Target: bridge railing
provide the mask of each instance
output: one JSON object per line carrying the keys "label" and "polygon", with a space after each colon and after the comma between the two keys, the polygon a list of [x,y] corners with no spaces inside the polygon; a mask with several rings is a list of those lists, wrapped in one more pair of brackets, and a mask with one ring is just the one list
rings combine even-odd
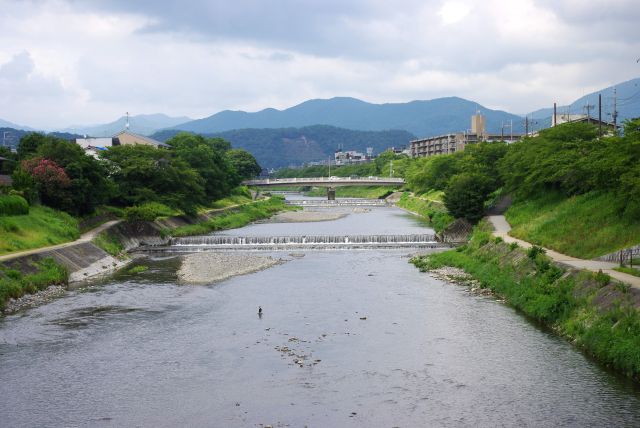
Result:
{"label": "bridge railing", "polygon": [[243,181],[243,185],[264,185],[287,184],[307,183],[311,182],[328,183],[334,182],[339,183],[365,183],[380,182],[398,184],[404,184],[404,178],[388,177],[380,177],[374,176],[353,178],[349,177],[338,177],[332,176],[330,177],[314,177],[302,178],[298,177],[292,178],[270,179],[254,180]]}

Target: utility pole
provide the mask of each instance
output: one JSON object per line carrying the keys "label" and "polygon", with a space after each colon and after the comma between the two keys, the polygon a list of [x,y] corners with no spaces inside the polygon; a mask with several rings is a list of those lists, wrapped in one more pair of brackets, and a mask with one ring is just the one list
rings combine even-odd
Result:
{"label": "utility pole", "polygon": [[602,138],[602,98],[600,93],[598,96],[598,110],[599,130],[599,137]]}
{"label": "utility pole", "polygon": [[590,118],[590,113],[591,109],[595,107],[596,106],[590,105],[587,101],[587,103],[584,107],[587,113],[587,122]]}
{"label": "utility pole", "polygon": [[617,90],[614,86],[613,112],[612,115],[613,119],[614,131],[614,135],[616,136],[618,135],[617,128],[617,118],[618,114],[617,109]]}
{"label": "utility pole", "polygon": [[525,116],[525,136],[528,136],[529,132],[529,123],[528,116]]}

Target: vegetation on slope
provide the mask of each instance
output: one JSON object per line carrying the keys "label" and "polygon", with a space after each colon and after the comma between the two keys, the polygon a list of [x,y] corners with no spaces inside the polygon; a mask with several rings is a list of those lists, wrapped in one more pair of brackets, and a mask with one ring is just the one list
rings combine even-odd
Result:
{"label": "vegetation on slope", "polygon": [[608,275],[583,272],[567,271],[553,264],[537,246],[526,252],[515,245],[507,245],[498,238],[492,239],[485,224],[475,230],[469,245],[454,250],[415,258],[411,261],[423,271],[444,266],[455,266],[463,269],[480,282],[480,286],[491,290],[528,316],[544,324],[567,338],[605,364],[635,379],[640,379],[640,312],[634,307],[637,303],[629,287],[610,282]]}
{"label": "vegetation on slope", "polygon": [[556,192],[543,195],[518,201],[507,210],[506,217],[513,228],[510,234],[521,239],[577,257],[589,259],[637,244],[640,237],[640,221],[619,215],[624,208],[614,193],[592,192],[567,198]]}
{"label": "vegetation on slope", "polygon": [[74,240],[80,236],[77,220],[68,214],[45,206],[38,205],[30,207],[29,214],[13,216],[0,216],[0,254],[3,254],[58,244]]}
{"label": "vegetation on slope", "polygon": [[52,258],[47,258],[33,264],[31,273],[25,274],[13,269],[8,268],[0,264],[0,309],[4,309],[6,302],[11,298],[18,298],[28,293],[34,293],[47,287],[55,284],[59,285],[66,284],[68,279],[68,272],[64,267],[58,264]]}
{"label": "vegetation on slope", "polygon": [[442,232],[454,219],[447,211],[442,202],[442,198],[443,192],[439,191],[434,191],[418,196],[411,195],[405,191],[396,205],[419,215],[427,220],[436,232]]}
{"label": "vegetation on slope", "polygon": [[181,226],[166,233],[176,237],[180,236],[200,235],[209,233],[213,231],[236,228],[244,226],[256,220],[265,219],[282,210],[295,210],[300,208],[285,205],[283,198],[274,195],[273,197],[227,210],[215,216],[204,222],[191,225]]}

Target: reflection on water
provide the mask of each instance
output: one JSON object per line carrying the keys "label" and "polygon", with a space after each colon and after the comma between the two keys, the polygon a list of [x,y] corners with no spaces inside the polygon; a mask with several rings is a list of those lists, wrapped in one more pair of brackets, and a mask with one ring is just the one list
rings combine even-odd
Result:
{"label": "reflection on water", "polygon": [[[64,299],[0,320],[0,412],[3,426],[206,426],[239,427],[267,425],[300,427],[485,426],[638,426],[640,422],[640,396],[633,387],[608,374],[562,340],[543,332],[506,306],[423,274],[408,263],[406,250],[298,252],[273,254],[290,261],[267,270],[206,286],[186,286],[175,284],[176,258],[144,260],[151,268],[139,276],[123,273],[90,287],[71,291]],[[243,235],[311,233],[353,233],[392,230],[396,233],[428,233],[417,221],[396,209],[375,209],[365,214],[354,214],[334,222],[307,224],[260,224],[232,232]],[[256,316],[259,305],[263,310],[262,317]]]}

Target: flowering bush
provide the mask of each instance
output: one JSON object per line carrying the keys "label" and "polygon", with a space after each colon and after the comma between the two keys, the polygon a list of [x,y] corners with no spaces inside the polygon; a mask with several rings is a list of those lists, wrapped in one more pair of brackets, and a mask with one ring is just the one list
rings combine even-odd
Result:
{"label": "flowering bush", "polygon": [[33,181],[43,203],[50,206],[61,209],[68,209],[71,204],[71,199],[69,189],[71,186],[71,181],[65,170],[52,160],[40,157],[21,161],[21,169],[29,174]]}

